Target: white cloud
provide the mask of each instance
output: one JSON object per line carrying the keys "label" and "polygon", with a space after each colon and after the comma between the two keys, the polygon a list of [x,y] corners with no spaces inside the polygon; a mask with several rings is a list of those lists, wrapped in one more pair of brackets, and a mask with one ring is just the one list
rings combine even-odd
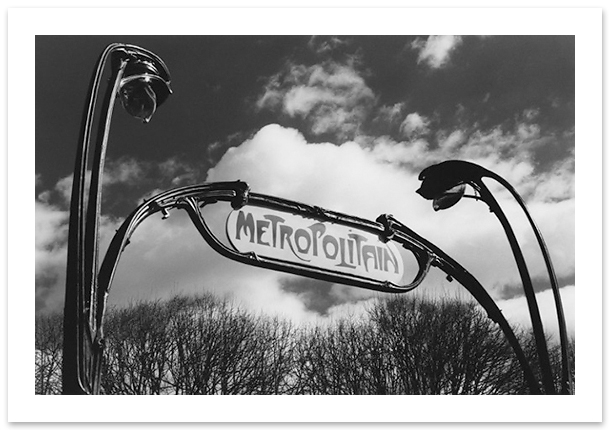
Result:
{"label": "white cloud", "polygon": [[400,165],[419,166],[423,167],[433,163],[436,159],[427,155],[431,153],[427,140],[422,139],[418,139],[407,142],[396,142],[386,136],[383,136],[374,140],[373,144],[368,147],[372,157],[377,161],[387,163]]}
{"label": "white cloud", "polygon": [[574,158],[568,158],[555,164],[551,170],[543,175],[544,179],[537,184],[531,191],[534,201],[548,201],[573,199],[575,195],[575,179],[574,181],[575,162]]}
{"label": "white cloud", "polygon": [[352,141],[338,145],[328,143],[309,144],[298,131],[275,125],[269,125],[260,130],[254,137],[238,147],[230,149],[216,166],[209,171],[207,181],[232,180],[239,179],[247,181],[255,191],[280,196],[321,206],[340,211],[353,211],[371,217],[378,215],[385,205],[388,211],[392,205],[388,200],[388,193],[392,190],[380,188],[380,184],[385,186],[392,183],[400,184],[405,182],[406,174],[398,168],[375,162],[368,152]]}
{"label": "white cloud", "polygon": [[442,152],[448,153],[452,153],[457,151],[461,145],[465,144],[465,133],[461,130],[455,130],[449,134],[449,135],[442,139],[440,143],[439,143],[442,148]]}
{"label": "white cloud", "polygon": [[320,88],[305,86],[297,86],[288,90],[284,97],[284,110],[291,116],[307,116],[310,112],[317,104],[332,103],[335,96],[330,92]]}
{"label": "white cloud", "polygon": [[425,62],[430,68],[438,69],[447,63],[450,55],[453,50],[462,43],[462,38],[459,36],[454,36],[447,35],[443,36],[430,36],[425,41],[419,38],[412,42],[411,47],[419,52],[418,63]]}
{"label": "white cloud", "polygon": [[[36,218],[35,216],[35,245],[37,250],[52,249],[65,240],[67,235],[68,212],[46,204],[36,200],[35,205]],[[36,261],[38,265],[39,260],[37,257]]]}
{"label": "white cloud", "polygon": [[401,133],[404,137],[411,138],[415,136],[423,135],[429,133],[429,125],[430,121],[426,117],[422,116],[417,113],[409,113],[401,124],[400,129]]}
{"label": "white cloud", "polygon": [[[170,297],[176,294],[197,294],[205,291],[211,292],[220,297],[226,297],[255,313],[284,316],[295,321],[309,321],[317,319],[317,315],[307,311],[303,302],[295,295],[286,294],[281,288],[281,278],[288,275],[234,262],[220,255],[209,246],[199,234],[186,215],[176,210],[167,220],[162,220],[160,215],[149,218],[141,225],[133,236],[123,255],[113,283],[109,301],[110,305],[124,304],[135,301]],[[223,224],[223,216],[212,215],[211,224]],[[222,230],[214,230],[221,234]]]}
{"label": "white cloud", "polygon": [[339,49],[348,45],[349,41],[340,39],[334,36],[312,36],[308,43],[308,47],[314,52],[318,55],[321,56],[331,53]]}
{"label": "white cloud", "polygon": [[36,289],[36,307],[41,308],[47,305],[55,309],[63,303],[63,287],[65,283],[67,226],[68,222],[68,212],[40,201],[35,201],[35,257]]}
{"label": "white cloud", "polygon": [[[545,290],[544,292],[537,293],[536,297],[540,310],[541,318],[545,332],[545,334],[552,336],[555,341],[559,341],[559,332],[555,301],[551,290]],[[509,322],[524,328],[531,328],[531,319],[526,300],[524,296],[520,296],[512,299],[498,301],[498,305]],[[573,338],[575,331],[575,288],[573,285],[560,288],[560,293],[568,335]]]}
{"label": "white cloud", "polygon": [[523,118],[526,120],[531,121],[535,120],[540,114],[540,109],[538,108],[532,108],[524,110],[523,114]]}
{"label": "white cloud", "polygon": [[[462,151],[453,151],[451,156],[446,155],[442,147],[438,151],[432,150],[422,141],[397,143],[382,139],[370,152],[378,160],[412,167],[416,170],[446,159],[461,159],[474,162],[486,167],[507,179],[526,200],[528,208],[541,231],[551,253],[558,276],[565,277],[574,273],[575,251],[574,227],[575,223],[574,172],[566,161],[563,169],[541,174],[535,174],[532,162],[526,158],[506,160],[493,153],[493,145],[478,154],[484,157],[468,157],[473,148],[466,145]],[[453,208],[430,215],[420,214],[429,223],[418,230],[450,254],[459,256],[458,260],[467,268],[480,277],[483,284],[498,287],[510,283],[519,284],[515,263],[500,223],[488,210],[484,203],[471,200],[464,200]],[[494,181],[485,181],[496,197],[507,216],[521,244],[533,278],[542,278],[546,276],[545,268],[536,239],[522,210],[511,195]],[[474,272],[489,264],[487,272]],[[413,222],[419,222],[419,216],[412,216]],[[446,228],[433,228],[433,223]],[[454,231],[444,230],[453,225]]]}
{"label": "white cloud", "polygon": [[[59,310],[63,304],[66,274],[69,211],[40,200],[35,200],[35,261],[36,283],[36,306],[38,310]],[[100,249],[103,253],[119,225],[105,216],[100,216],[99,235]]]}
{"label": "white cloud", "polygon": [[301,65],[288,65],[285,71],[270,78],[264,93],[260,96],[257,102],[258,108],[276,109],[291,117],[299,117],[308,121],[312,132],[316,134],[329,133],[336,133],[341,136],[351,135],[358,130],[360,124],[369,114],[375,99],[373,92],[367,85],[363,78],[352,65],[333,62],[328,62],[323,65],[316,65],[309,67]]}
{"label": "white cloud", "polygon": [[[68,206],[71,199],[72,185],[73,181],[73,177],[71,174],[61,179],[55,184],[54,190],[59,194],[61,203]],[[38,197],[44,200],[48,200],[48,192],[46,192]],[[90,171],[88,171],[86,177],[86,184],[89,184],[90,180]]]}
{"label": "white cloud", "polygon": [[[395,142],[388,138],[378,139],[366,148],[352,141],[338,146],[330,143],[310,144],[298,131],[270,124],[239,146],[229,149],[215,167],[208,172],[207,181],[247,181],[254,192],[282,197],[373,220],[382,213],[390,213],[452,256],[478,279],[494,297],[501,297],[505,286],[521,283],[504,234],[497,220],[480,201],[465,200],[447,211],[434,212],[430,204],[415,193],[420,184],[417,178],[420,168],[446,158],[466,158],[461,155],[472,153],[480,157],[469,159],[505,176],[519,188],[535,189],[536,185],[552,190],[554,186],[541,181],[557,181],[556,175],[535,175],[526,156],[502,160],[493,145],[518,146],[518,138],[496,132],[493,139],[485,135],[456,139],[465,143],[431,149],[425,141]],[[233,262],[217,254],[201,238],[184,213],[177,211],[168,220],[162,221],[160,215],[146,220],[136,232],[121,261],[110,297],[112,303],[209,290],[219,294],[228,294],[254,311],[283,314],[300,321],[316,319],[316,315],[306,309],[297,296],[282,289],[282,273],[268,271]],[[574,274],[574,198],[559,201],[541,198],[549,193],[530,194],[529,207],[541,227],[559,276]],[[510,219],[522,217],[514,222],[515,231],[523,246],[533,277],[547,276],[534,238],[518,207],[507,193],[497,192],[497,197]],[[48,227],[40,236],[42,243],[55,243],[58,239],[51,234],[58,224],[65,221],[55,208],[41,206],[40,222]],[[418,289],[431,294],[460,290],[455,282],[449,285],[435,270]],[[371,297],[371,292],[337,285],[330,288],[332,297],[349,303]],[[102,242],[107,243],[117,226],[105,220],[102,224]],[[222,228],[226,215],[212,213],[208,219]],[[334,316],[354,306],[344,305],[328,311]],[[570,182],[570,168],[565,166],[560,183]],[[58,256],[56,267],[63,269]]]}
{"label": "white cloud", "polygon": [[[142,182],[150,173],[152,164],[131,158],[122,158],[118,160],[106,160],[102,177],[102,186],[105,187],[121,184],[132,185]],[[57,198],[56,203],[64,207],[68,207],[71,199],[73,179],[73,174],[70,174],[58,180],[53,189],[42,192],[37,196],[38,200],[49,203],[55,195]],[[87,170],[85,176],[85,189],[88,189],[91,178],[91,170]]]}
{"label": "white cloud", "polygon": [[375,120],[383,124],[387,124],[391,125],[400,120],[401,115],[404,108],[404,103],[397,103],[391,106],[381,106],[378,110]]}
{"label": "white cloud", "polygon": [[[372,219],[383,213],[391,213],[458,259],[466,268],[471,269],[483,284],[493,289],[520,282],[505,236],[498,221],[481,202],[465,201],[448,211],[433,213],[429,202],[414,194],[420,183],[417,179],[418,170],[411,171],[403,168],[401,163],[387,164],[391,159],[428,164],[439,161],[440,154],[430,150],[423,141],[397,143],[381,139],[370,149],[349,142],[339,146],[328,144],[308,144],[297,131],[273,125],[264,128],[252,139],[229,151],[217,166],[208,175],[209,181],[241,179],[249,183],[254,191],[280,196]],[[534,216],[541,220],[552,219],[554,228],[543,228],[546,240],[556,248],[564,250],[556,262],[559,275],[567,275],[573,266],[574,255],[573,240],[569,234],[559,232],[573,230],[570,204],[557,202],[533,202]],[[471,160],[480,163],[520,184],[549,179],[533,176],[529,162],[517,159],[511,162],[491,156],[492,146],[483,153],[487,158]],[[507,192],[496,195],[513,223],[518,237],[527,244],[526,256],[535,259],[539,254],[535,240],[519,208]],[[537,264],[531,269],[532,277],[542,277],[546,273],[544,265]]]}
{"label": "white cloud", "polygon": [[[59,310],[63,304],[66,274],[69,209],[70,196],[72,187],[72,174],[59,180],[52,191],[48,190],[39,194],[35,201],[35,261],[36,283],[36,304],[37,310]],[[101,250],[105,250],[118,225],[107,216],[101,216],[99,222],[99,241]],[[110,181],[130,180],[134,177],[123,169],[111,169]],[[57,204],[50,203],[52,193],[58,196]],[[88,182],[91,175],[87,175]]]}
{"label": "white cloud", "polygon": [[146,173],[146,170],[150,168],[147,163],[131,158],[122,158],[118,160],[110,160],[105,163],[103,175],[103,185],[111,185],[120,183],[129,184],[133,184],[141,181]]}
{"label": "white cloud", "polygon": [[168,179],[173,187],[197,183],[198,172],[195,168],[184,161],[174,157],[173,157],[166,160],[158,165],[159,170],[162,176]]}

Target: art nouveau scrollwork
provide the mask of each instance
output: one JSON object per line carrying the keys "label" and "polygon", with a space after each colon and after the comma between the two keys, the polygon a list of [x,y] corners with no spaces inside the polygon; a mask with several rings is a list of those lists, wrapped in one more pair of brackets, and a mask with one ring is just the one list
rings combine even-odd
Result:
{"label": "art nouveau scrollwork", "polygon": [[[98,303],[96,321],[97,332],[94,337],[103,346],[103,323],[105,304],[119,259],[135,230],[146,218],[160,212],[165,219],[173,209],[185,210],[203,239],[218,253],[235,261],[255,266],[317,279],[385,292],[402,293],[412,290],[421,284],[431,267],[437,267],[464,286],[486,310],[490,318],[500,325],[517,355],[533,393],[539,393],[538,384],[511,328],[487,292],[473,276],[441,250],[390,215],[381,215],[375,222],[280,198],[251,192],[247,184],[241,181],[204,184],[179,188],[161,193],[140,205],[124,222],[112,240],[99,272],[97,297]],[[404,284],[395,283],[378,277],[364,275],[360,272],[342,271],[301,262],[295,259],[279,258],[251,251],[242,252],[219,238],[210,228],[202,209],[219,202],[229,202],[234,212],[246,207],[255,207],[298,216],[316,223],[342,226],[350,231],[373,235],[382,243],[393,242],[412,254],[417,264],[417,270],[412,280]],[[244,226],[244,234],[254,243],[254,227],[249,232]],[[95,354],[101,355],[104,349],[100,347]],[[93,385],[99,389],[99,382]],[[93,361],[99,363],[99,357]],[[371,259],[375,254],[371,251]]]}

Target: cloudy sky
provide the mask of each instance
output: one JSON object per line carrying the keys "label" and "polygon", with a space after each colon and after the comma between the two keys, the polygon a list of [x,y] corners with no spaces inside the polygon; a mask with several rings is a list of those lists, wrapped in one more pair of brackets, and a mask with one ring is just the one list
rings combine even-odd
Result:
{"label": "cloudy sky", "polygon": [[[513,323],[528,324],[527,311],[516,266],[500,224],[483,203],[467,199],[447,211],[434,212],[431,203],[416,194],[419,172],[427,166],[452,158],[475,162],[505,177],[522,194],[549,247],[559,282],[570,332],[574,326],[575,254],[575,38],[571,36],[417,36],[36,36],[36,141],[35,166],[36,248],[36,312],[61,310],[63,303],[69,198],[73,165],[88,85],[97,57],[109,42],[137,44],[158,54],[170,68],[174,93],[147,124],[141,124],[116,105],[104,179],[102,243],[106,245],[122,221],[145,197],[170,188],[209,181],[244,180],[253,190],[373,220],[379,215],[388,212],[448,253],[480,280]],[[343,315],[358,313],[381,294],[343,285],[335,285],[245,266],[225,259],[209,248],[182,212],[174,211],[169,219],[149,218],[137,231],[122,257],[110,297],[110,305],[208,291],[228,296],[256,312],[283,315],[299,322],[324,321]],[[538,294],[546,328],[554,333],[556,320],[545,267],[534,237],[516,203],[504,190],[488,183],[511,220],[522,246]],[[422,285],[409,294],[467,296],[465,290],[433,269]]]}

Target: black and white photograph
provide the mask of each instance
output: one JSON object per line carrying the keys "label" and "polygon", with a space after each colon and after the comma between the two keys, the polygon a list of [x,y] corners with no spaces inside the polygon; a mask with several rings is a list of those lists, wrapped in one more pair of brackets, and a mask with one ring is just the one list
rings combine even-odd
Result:
{"label": "black and white photograph", "polygon": [[[532,25],[518,32],[468,30],[468,26],[404,26],[386,9],[344,11],[347,20],[387,17],[390,29],[353,26],[303,25],[286,32],[288,19],[313,21],[325,9],[269,10],[270,29],[238,26],[229,17],[262,19],[265,9],[211,11],[212,30],[141,31],[116,24],[105,31],[85,31],[81,23],[70,30],[36,31],[27,39],[33,68],[27,72],[34,102],[26,128],[30,137],[28,181],[35,186],[32,241],[35,245],[32,285],[27,284],[30,328],[22,355],[33,365],[20,391],[40,402],[82,401],[73,395],[97,395],[102,403],[137,397],[141,408],[167,404],[152,398],[157,395],[184,397],[201,405],[275,402],[280,397],[289,402],[389,402],[392,422],[425,421],[563,421],[561,406],[580,401],[592,390],[593,365],[583,370],[581,346],[602,341],[576,337],[576,328],[601,325],[601,269],[577,270],[578,239],[591,234],[589,265],[601,257],[600,232],[581,233],[576,202],[578,184],[601,179],[601,165],[578,164],[584,146],[601,155],[601,141],[583,141],[583,136],[601,138],[601,122],[581,122],[577,112],[602,109],[597,97],[588,107],[578,100],[579,39],[575,31],[532,30]],[[451,406],[460,409],[481,398],[532,403],[534,410],[512,418],[507,406],[494,416],[460,412],[462,418],[402,411],[396,406],[414,401],[447,404],[459,397],[471,400]],[[395,14],[416,21],[433,16],[433,11],[399,10]],[[354,415],[367,422],[375,415],[370,406]],[[594,296],[589,313],[577,313],[577,306]],[[301,410],[294,421],[333,421],[327,418],[304,418]],[[253,421],[275,421],[258,410]],[[9,284],[9,320],[15,305]],[[205,413],[197,419],[190,410],[189,421],[207,422]],[[601,185],[593,186],[593,199],[601,197]],[[437,11],[449,21],[453,11]],[[79,420],[97,421],[90,413]],[[555,418],[547,407],[556,404]]]}

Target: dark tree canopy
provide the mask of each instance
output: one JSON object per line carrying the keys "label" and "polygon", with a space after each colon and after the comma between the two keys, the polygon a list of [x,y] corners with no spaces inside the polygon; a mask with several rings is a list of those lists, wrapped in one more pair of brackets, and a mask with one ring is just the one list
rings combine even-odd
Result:
{"label": "dark tree canopy", "polygon": [[[179,296],[167,301],[141,302],[126,308],[113,309],[108,312],[106,353],[102,371],[102,394],[333,394],[527,394],[528,390],[518,362],[500,329],[474,304],[452,299],[425,299],[409,296],[392,296],[376,301],[362,318],[344,318],[328,325],[298,327],[286,320],[251,314],[231,302],[208,295],[194,297]],[[36,317],[36,394],[59,394],[61,390],[61,373],[62,319],[60,315]],[[535,369],[535,345],[531,334],[521,331],[517,334]],[[550,352],[559,387],[560,351],[556,344]]]}

